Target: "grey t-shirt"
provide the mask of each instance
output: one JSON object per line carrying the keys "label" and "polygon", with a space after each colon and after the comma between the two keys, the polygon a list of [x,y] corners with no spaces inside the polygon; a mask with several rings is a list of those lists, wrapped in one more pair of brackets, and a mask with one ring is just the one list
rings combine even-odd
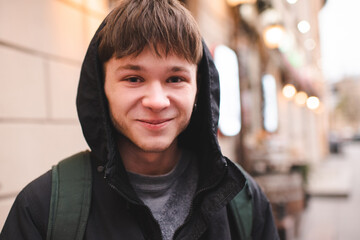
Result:
{"label": "grey t-shirt", "polygon": [[141,175],[139,174],[128,172],[129,178],[131,183],[139,197],[150,209],[154,217],[158,222],[160,226],[164,240],[168,240],[172,239],[173,235],[177,228],[183,224],[189,212],[191,204],[197,185],[198,176],[196,156],[189,151],[183,150],[182,156],[176,166],[168,173],[164,175],[154,176]]}

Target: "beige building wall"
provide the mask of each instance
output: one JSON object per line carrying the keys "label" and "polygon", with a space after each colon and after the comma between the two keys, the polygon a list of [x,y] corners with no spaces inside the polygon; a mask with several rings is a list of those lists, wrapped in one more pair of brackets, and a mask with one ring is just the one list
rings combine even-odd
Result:
{"label": "beige building wall", "polygon": [[[235,23],[233,14],[232,10],[229,6],[225,0],[210,0],[212,1],[204,0],[187,0],[187,6],[193,15],[199,26],[202,35],[204,39],[210,50],[217,45],[222,44],[227,46],[231,48],[234,41],[233,37],[235,33]],[[232,137],[219,137],[219,143],[221,147],[223,154],[229,158],[233,160],[237,160],[237,155],[236,151],[239,135]]]}
{"label": "beige building wall", "polygon": [[232,14],[228,5],[225,0],[203,0],[191,1],[189,0],[189,9],[192,13],[197,21],[202,35],[205,41],[210,48],[215,45],[219,44],[230,45],[231,38],[234,33],[234,23]]}
{"label": "beige building wall", "polygon": [[0,93],[0,229],[1,229],[16,195],[29,182],[48,170],[61,159],[79,151],[87,149],[87,144],[83,138],[80,126],[77,119],[75,104],[76,90],[82,61],[89,41],[108,10],[107,0],[0,0],[0,80],[1,84]]}

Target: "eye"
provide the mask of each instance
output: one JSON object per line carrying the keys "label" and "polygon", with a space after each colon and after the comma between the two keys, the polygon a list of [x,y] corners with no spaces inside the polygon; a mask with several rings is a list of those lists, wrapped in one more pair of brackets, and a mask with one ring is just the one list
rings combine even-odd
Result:
{"label": "eye", "polygon": [[142,82],[142,79],[141,79],[137,77],[129,77],[125,79],[124,80],[130,83],[138,83]]}
{"label": "eye", "polygon": [[185,80],[180,77],[174,76],[175,77],[170,77],[167,81],[167,82],[172,83],[178,83],[183,81]]}

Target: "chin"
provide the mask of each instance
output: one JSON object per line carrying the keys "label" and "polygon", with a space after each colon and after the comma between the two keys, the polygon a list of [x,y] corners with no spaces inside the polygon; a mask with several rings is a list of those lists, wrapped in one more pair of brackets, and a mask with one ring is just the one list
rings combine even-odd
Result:
{"label": "chin", "polygon": [[163,144],[165,145],[150,145],[138,146],[142,151],[150,153],[158,153],[166,151],[170,146],[171,145],[169,145]]}
{"label": "chin", "polygon": [[152,153],[160,153],[165,151],[176,146],[176,141],[160,141],[163,139],[148,139],[147,141],[135,143],[136,146],[140,149],[145,152]]}

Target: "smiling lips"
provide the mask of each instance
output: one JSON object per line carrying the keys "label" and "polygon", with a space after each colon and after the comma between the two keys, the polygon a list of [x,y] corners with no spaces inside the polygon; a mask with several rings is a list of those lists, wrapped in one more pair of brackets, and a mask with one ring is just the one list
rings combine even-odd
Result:
{"label": "smiling lips", "polygon": [[168,118],[166,119],[138,119],[137,121],[141,123],[144,126],[149,129],[156,130],[161,128],[167,125],[172,119],[173,118]]}

